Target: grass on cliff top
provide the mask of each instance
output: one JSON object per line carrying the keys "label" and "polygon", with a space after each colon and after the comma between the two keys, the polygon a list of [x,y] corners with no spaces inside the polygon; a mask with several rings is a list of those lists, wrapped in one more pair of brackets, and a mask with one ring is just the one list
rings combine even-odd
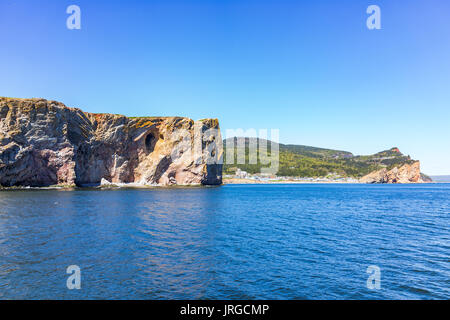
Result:
{"label": "grass on cliff top", "polygon": [[154,116],[130,116],[126,118],[133,119],[155,119],[160,118],[162,117]]}
{"label": "grass on cliff top", "polygon": [[172,118],[177,119],[177,118],[182,119],[188,119],[188,117],[176,116],[125,116],[129,119],[138,120],[140,119],[145,120],[147,119],[152,120],[168,118]]}

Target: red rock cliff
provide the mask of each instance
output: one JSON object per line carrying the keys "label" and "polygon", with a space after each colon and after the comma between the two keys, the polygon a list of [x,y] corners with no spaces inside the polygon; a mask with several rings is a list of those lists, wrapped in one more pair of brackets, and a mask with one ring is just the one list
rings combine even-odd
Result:
{"label": "red rock cliff", "polygon": [[419,183],[424,182],[420,170],[420,161],[416,161],[411,164],[405,164],[399,167],[395,167],[389,171],[385,168],[371,173],[361,178],[359,182],[366,183]]}

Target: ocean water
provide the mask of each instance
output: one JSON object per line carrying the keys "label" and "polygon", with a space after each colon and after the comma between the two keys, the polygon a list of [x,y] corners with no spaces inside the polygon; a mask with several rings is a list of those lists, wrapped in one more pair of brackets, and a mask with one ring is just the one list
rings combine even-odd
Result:
{"label": "ocean water", "polygon": [[[0,191],[0,299],[450,299],[450,184],[408,185],[384,185],[316,184],[312,185],[228,185],[220,187],[139,190],[13,191]],[[75,264],[81,268],[81,290],[69,290],[66,285],[67,277],[66,268]],[[373,265],[380,267],[380,289],[367,289],[367,267]]]}

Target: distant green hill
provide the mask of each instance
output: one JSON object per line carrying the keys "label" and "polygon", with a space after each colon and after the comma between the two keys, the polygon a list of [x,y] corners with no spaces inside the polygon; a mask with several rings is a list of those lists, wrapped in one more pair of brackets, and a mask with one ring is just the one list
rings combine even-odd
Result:
{"label": "distant green hill", "polygon": [[[355,156],[350,152],[338,150],[326,149],[300,145],[291,145],[279,144],[280,159],[279,164],[278,176],[309,177],[323,177],[331,175],[337,175],[343,177],[350,177],[359,178],[373,171],[383,168],[391,168],[408,163],[409,164],[415,162],[410,157],[404,155],[396,148],[380,152],[376,154],[367,156]],[[246,164],[236,164],[237,147],[235,142],[235,159],[234,163],[227,163],[224,158],[224,174],[233,174],[237,168],[253,174],[261,172],[261,167],[267,167],[267,165],[261,165],[258,158],[258,164],[248,164],[248,147],[250,139],[255,140],[257,144],[262,143],[268,143],[268,149],[270,155],[270,141],[253,138],[245,138],[245,148]],[[226,140],[224,140],[224,151],[226,152]],[[237,138],[231,138],[236,142]]]}

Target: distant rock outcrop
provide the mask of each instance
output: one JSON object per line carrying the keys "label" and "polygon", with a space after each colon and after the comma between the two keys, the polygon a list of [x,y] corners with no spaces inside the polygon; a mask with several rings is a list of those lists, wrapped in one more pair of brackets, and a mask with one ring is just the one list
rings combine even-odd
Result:
{"label": "distant rock outcrop", "polygon": [[381,169],[377,171],[371,173],[361,178],[359,182],[366,183],[418,183],[425,182],[422,175],[420,171],[420,161],[416,161],[411,164],[405,164],[399,167],[395,167],[390,170],[386,168]]}
{"label": "distant rock outcrop", "polygon": [[[0,98],[0,185],[9,186],[90,185],[104,183],[135,183],[143,185],[186,185],[205,184],[214,185],[222,183],[222,142],[217,119],[208,119],[197,121],[180,117],[156,117],[128,118],[122,115],[86,113],[76,108],[70,108],[59,102],[40,99],[22,99]],[[195,152],[185,147],[192,147],[195,141],[196,146]]]}

